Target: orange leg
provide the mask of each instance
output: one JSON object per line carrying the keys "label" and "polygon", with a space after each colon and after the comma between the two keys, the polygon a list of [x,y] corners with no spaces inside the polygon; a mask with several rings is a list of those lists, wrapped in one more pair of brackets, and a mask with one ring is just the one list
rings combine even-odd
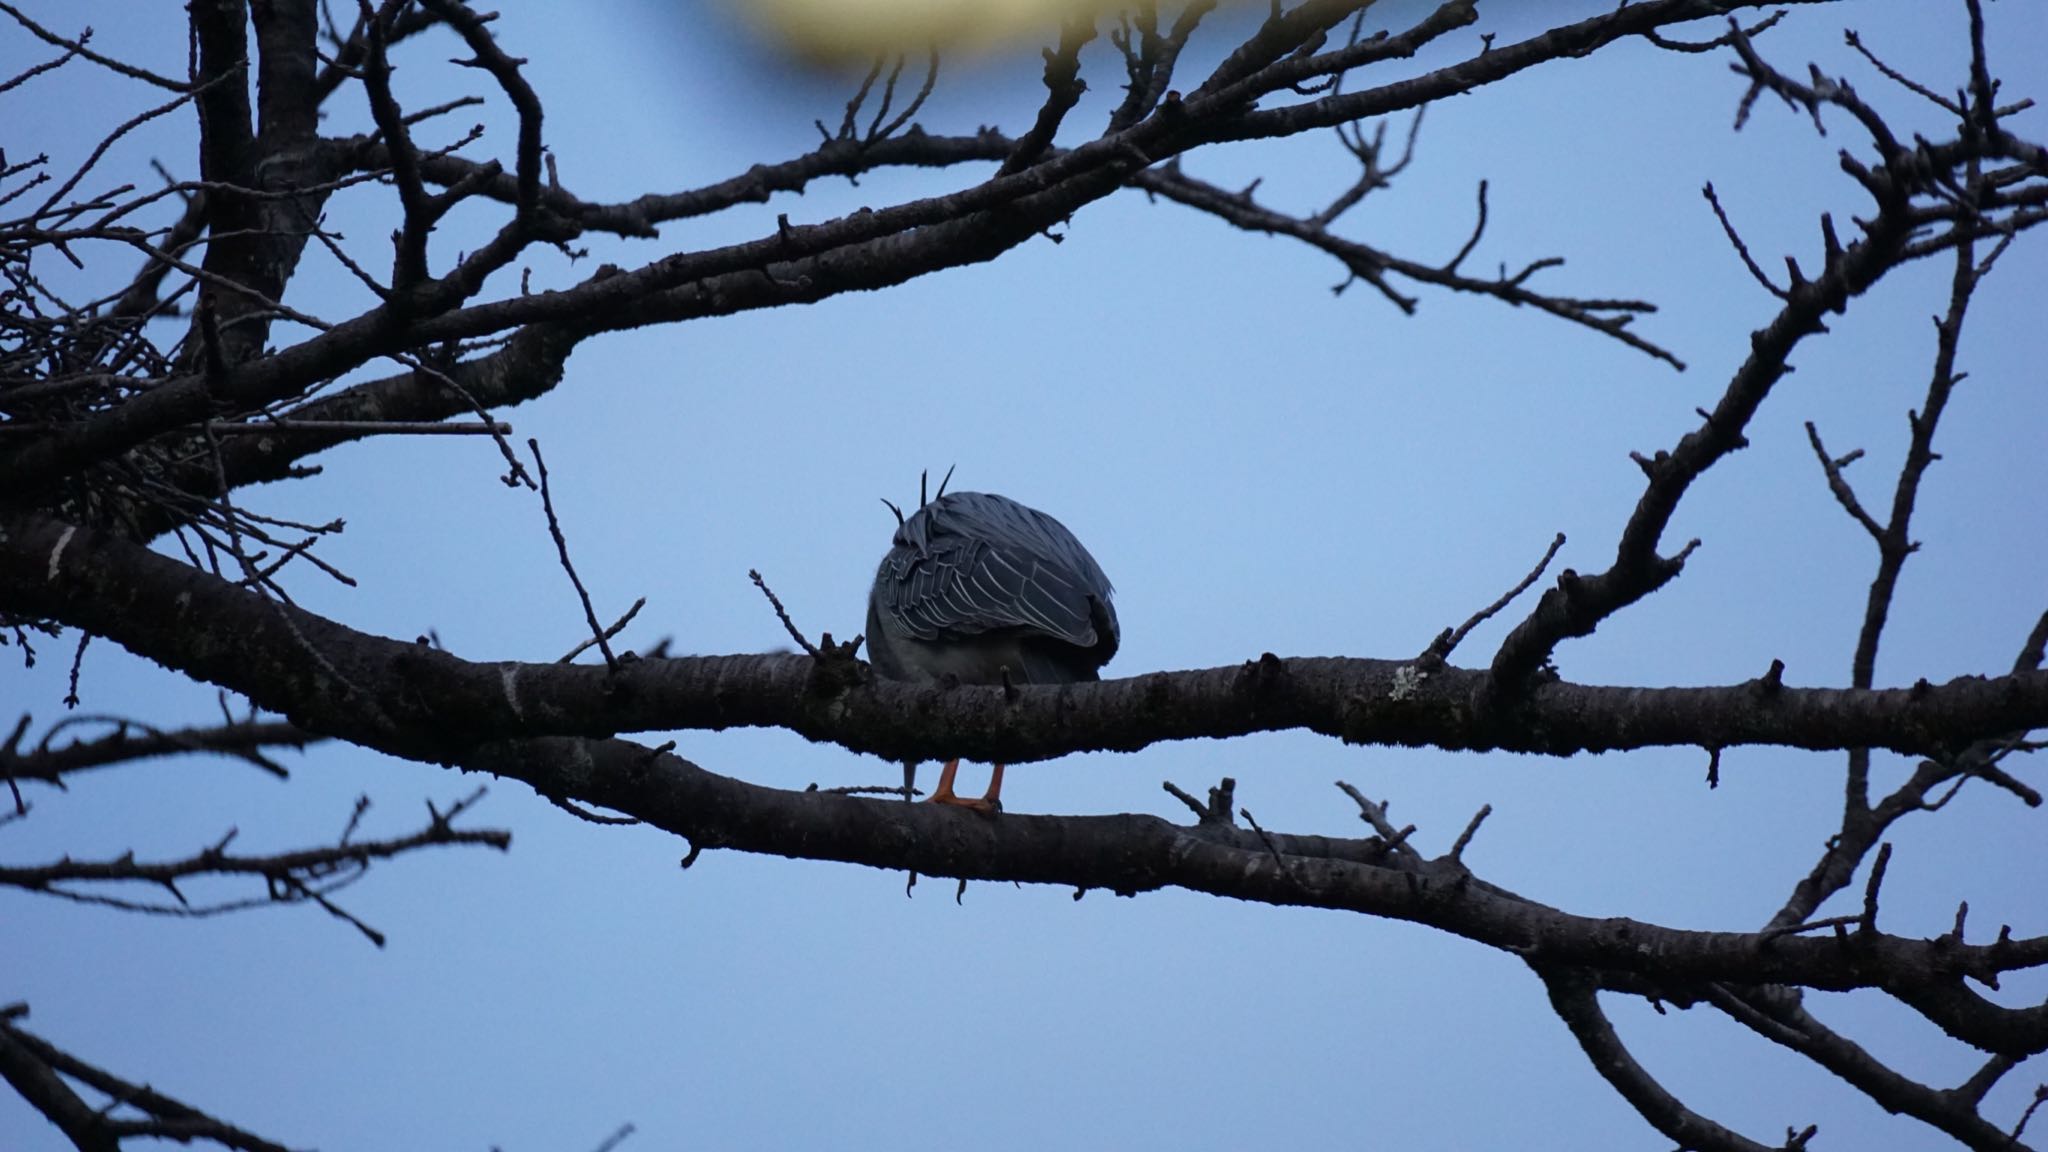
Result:
{"label": "orange leg", "polygon": [[948,761],[943,767],[937,784],[928,802],[948,804],[959,804],[963,801],[954,793],[953,788],[959,763],[957,758]]}
{"label": "orange leg", "polygon": [[947,762],[942,769],[939,780],[928,802],[964,807],[987,813],[1000,811],[1000,793],[1005,767],[1000,764],[993,765],[989,789],[981,799],[960,798],[953,790],[959,764],[958,758]]}

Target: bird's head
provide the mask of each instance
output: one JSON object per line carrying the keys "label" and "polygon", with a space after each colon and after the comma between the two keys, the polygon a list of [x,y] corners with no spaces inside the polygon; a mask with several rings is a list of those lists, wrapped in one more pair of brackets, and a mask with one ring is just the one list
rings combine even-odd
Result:
{"label": "bird's head", "polygon": [[899,506],[885,497],[880,500],[895,516],[898,526],[893,538],[894,546],[912,547],[923,553],[928,537],[928,528],[924,514],[927,508],[945,499],[945,491],[955,468],[950,465],[935,495],[928,495],[928,471],[920,472],[920,499],[917,511],[907,518]]}

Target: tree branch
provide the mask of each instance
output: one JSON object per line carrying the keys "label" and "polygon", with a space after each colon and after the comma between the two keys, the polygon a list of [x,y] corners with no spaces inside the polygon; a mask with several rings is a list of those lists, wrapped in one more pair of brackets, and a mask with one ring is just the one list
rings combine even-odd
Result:
{"label": "tree branch", "polygon": [[1014,764],[1089,749],[1132,750],[1162,741],[1303,728],[1351,742],[1564,754],[1674,745],[1725,747],[1763,743],[1818,749],[1864,746],[1935,755],[1978,739],[2048,725],[2048,671],[1882,690],[1797,689],[1768,681],[1714,688],[1612,688],[1552,682],[1509,704],[1488,693],[1486,672],[1389,660],[1267,657],[1241,665],[1052,688],[924,687],[871,678],[859,662],[762,655],[621,661],[619,671],[576,665],[465,662],[453,655],[359,632],[115,537],[38,517],[0,515],[0,603],[103,635],[157,661],[239,693],[306,728],[428,758],[479,739],[527,735],[596,735],[669,729],[774,726],[891,761],[954,755]]}
{"label": "tree branch", "polygon": [[[131,1138],[163,1139],[186,1143],[201,1139],[240,1152],[289,1152],[281,1146],[213,1117],[145,1085],[129,1082],[70,1054],[18,1026],[17,1021],[28,1013],[27,1005],[17,1004],[0,1008],[0,1074],[33,1107],[53,1123],[82,1152],[117,1152],[120,1141]],[[65,1081],[66,1077],[108,1097],[109,1102],[100,1108],[89,1105]],[[122,1112],[140,1112],[140,1118],[123,1118]]]}
{"label": "tree branch", "polygon": [[[291,348],[245,363],[225,356],[215,373],[172,378],[108,411],[0,457],[0,490],[17,503],[78,470],[180,426],[215,415],[215,405],[248,412],[284,400],[376,357],[426,345],[475,338],[540,321],[572,322],[582,332],[604,331],[819,300],[845,292],[890,286],[935,271],[989,260],[1125,185],[1149,165],[1207,143],[1298,131],[1261,118],[1316,107],[1345,110],[1329,124],[1397,112],[1496,81],[1561,55],[1583,54],[1619,37],[1702,15],[1703,0],[1658,0],[1505,48],[1490,48],[1463,62],[1426,75],[1289,109],[1250,111],[1249,97],[1298,82],[1296,61],[1319,60],[1318,67],[1356,66],[1356,61],[1293,56],[1208,96],[1165,102],[1143,121],[1028,168],[951,194],[917,200],[816,225],[781,227],[759,240],[664,258],[631,273],[606,268],[577,288],[524,295],[452,309],[443,306],[479,288],[481,276],[502,263],[528,231],[511,225],[436,287],[431,301],[392,301]],[[1469,21],[1464,5],[1452,2],[1402,36],[1372,42],[1373,53],[1398,57]],[[523,173],[527,125],[538,123],[502,68],[494,72],[521,108]],[[520,206],[535,203],[526,175],[518,177],[513,195]],[[262,292],[266,279],[246,276],[236,281]],[[436,12],[453,12],[452,0],[435,0]]]}
{"label": "tree branch", "polygon": [[1539,970],[1554,1010],[1572,1032],[1596,1070],[1651,1125],[1684,1148],[1713,1152],[1773,1152],[1767,1146],[1754,1142],[1690,1110],[1647,1072],[1628,1050],[1598,1004],[1597,984],[1578,972]]}
{"label": "tree branch", "polygon": [[1839,989],[1879,986],[1971,1043],[2024,1055],[2048,1049],[2048,1012],[1959,1000],[1960,972],[1996,973],[2048,964],[2048,937],[1974,946],[1861,932],[1851,949],[1832,939],[1671,929],[1624,918],[1583,917],[1563,912],[1477,880],[1464,864],[1448,855],[1432,860],[1395,852],[1383,836],[1356,841],[1258,831],[1207,821],[1184,827],[1148,815],[1044,816],[1007,812],[992,820],[931,805],[762,787],[715,774],[683,758],[628,741],[554,738],[485,743],[453,759],[459,766],[523,780],[547,795],[570,789],[581,801],[633,816],[708,850],[721,848],[951,877],[1133,893],[1170,887],[1274,905],[1344,910],[1424,925],[1515,954],[1535,964],[1628,974],[1677,985],[1703,980]]}
{"label": "tree branch", "polygon": [[[347,828],[335,845],[261,856],[232,855],[225,850],[237,833],[233,829],[214,845],[181,859],[156,862],[137,861],[131,852],[113,860],[79,861],[66,857],[48,865],[0,866],[0,885],[118,910],[188,918],[202,918],[274,904],[313,902],[355,927],[381,948],[385,937],[333,903],[331,895],[361,878],[373,863],[429,847],[454,845],[487,846],[504,852],[510,845],[510,832],[498,829],[456,829],[451,823],[483,796],[482,788],[443,812],[429,804],[430,821],[423,828],[406,836],[376,840],[352,840],[352,834],[369,801],[360,799]],[[264,896],[211,903],[191,903],[179,883],[201,877],[259,877],[265,884]],[[91,886],[137,883],[162,888],[173,902],[138,901],[94,890]]]}
{"label": "tree branch", "polygon": [[[188,752],[222,754],[242,759],[281,779],[289,773],[263,753],[267,748],[302,748],[325,739],[288,723],[249,721],[165,731],[141,722],[115,717],[71,717],[54,725],[33,750],[22,752],[14,740],[0,745],[0,779],[31,780],[55,784],[66,774]],[[94,739],[79,739],[59,747],[52,746],[58,735],[84,722],[111,725],[112,731]],[[23,732],[29,717],[23,716]]]}

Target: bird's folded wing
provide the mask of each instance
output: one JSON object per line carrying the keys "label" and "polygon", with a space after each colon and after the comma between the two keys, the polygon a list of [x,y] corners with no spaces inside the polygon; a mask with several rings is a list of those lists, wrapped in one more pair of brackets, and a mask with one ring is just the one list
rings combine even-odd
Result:
{"label": "bird's folded wing", "polygon": [[923,556],[906,553],[897,569],[895,616],[911,635],[924,640],[1023,627],[1083,648],[1098,643],[1090,594],[1071,571],[1022,549],[1002,549],[978,540],[956,538],[936,540]]}

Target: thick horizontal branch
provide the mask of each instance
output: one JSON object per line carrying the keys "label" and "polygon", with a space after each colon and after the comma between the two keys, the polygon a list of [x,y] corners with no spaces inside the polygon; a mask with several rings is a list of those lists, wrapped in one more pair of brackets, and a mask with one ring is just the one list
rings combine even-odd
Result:
{"label": "thick horizontal branch", "polygon": [[1814,749],[1874,747],[1936,757],[1980,739],[2048,725],[2048,672],[2036,671],[1879,691],[1783,687],[1774,677],[1725,687],[1651,689],[1542,682],[1520,696],[1491,692],[1486,672],[1395,660],[1263,657],[1245,664],[1051,688],[928,688],[875,679],[843,650],[826,658],[762,655],[639,660],[611,672],[595,666],[471,662],[432,648],[366,634],[253,592],[118,538],[37,516],[0,517],[0,608],[83,628],[194,677],[229,688],[307,728],[417,757],[443,758],[482,738],[772,726],[893,760],[959,755],[1016,763],[1085,750],[1133,750],[1164,741],[1305,728],[1351,742],[1563,755],[1656,746],[1772,744]]}
{"label": "thick horizontal branch", "polygon": [[2024,1053],[2048,1048],[2048,1025],[2039,1010],[2003,1010],[1964,991],[1962,978],[2048,964],[2048,938],[1968,945],[1949,937],[1921,941],[1870,931],[1832,937],[1678,930],[1626,919],[1575,916],[1481,882],[1451,855],[1433,859],[1391,851],[1385,839],[1345,840],[1263,833],[1208,821],[1184,827],[1150,815],[1047,816],[1006,813],[989,817],[943,806],[763,787],[712,773],[685,759],[628,741],[556,738],[479,744],[455,760],[460,766],[522,780],[546,794],[570,794],[687,838],[695,850],[722,848],[962,878],[1051,884],[1126,894],[1173,887],[1268,904],[1339,909],[1426,925],[1522,956],[1533,964],[1574,966],[1673,981],[1712,980],[1836,989],[1878,986],[1904,999],[1968,997],[1982,1007],[1965,1016],[1929,1015],[1974,1044]]}

